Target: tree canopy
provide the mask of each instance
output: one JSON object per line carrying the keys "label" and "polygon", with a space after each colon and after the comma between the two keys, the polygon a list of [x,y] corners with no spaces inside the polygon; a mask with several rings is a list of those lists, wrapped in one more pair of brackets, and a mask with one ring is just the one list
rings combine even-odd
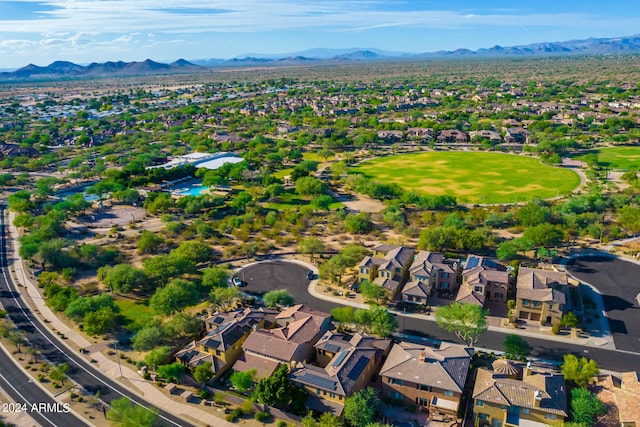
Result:
{"label": "tree canopy", "polygon": [[435,316],[438,326],[450,332],[453,332],[469,346],[473,346],[477,341],[479,336],[488,330],[486,318],[490,312],[475,304],[457,303],[453,303],[447,306],[440,306],[435,311]]}

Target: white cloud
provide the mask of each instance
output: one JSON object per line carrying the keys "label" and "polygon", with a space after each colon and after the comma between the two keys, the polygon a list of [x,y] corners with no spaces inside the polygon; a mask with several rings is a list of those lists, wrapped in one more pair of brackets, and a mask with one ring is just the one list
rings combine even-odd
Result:
{"label": "white cloud", "polygon": [[283,0],[268,1],[264,0],[235,1],[227,0],[193,0],[186,3],[182,0],[100,0],[50,0],[43,3],[50,9],[39,14],[41,18],[29,20],[0,20],[1,31],[22,33],[41,32],[78,32],[127,33],[136,31],[162,33],[262,32],[276,30],[317,29],[341,31],[360,31],[373,28],[392,27],[421,27],[441,29],[456,29],[470,26],[517,27],[524,25],[531,27],[565,27],[622,28],[640,25],[640,18],[631,16],[623,19],[606,18],[578,13],[564,14],[519,14],[514,11],[493,11],[488,14],[422,9],[393,11],[391,6],[393,2],[317,0],[313,1]]}

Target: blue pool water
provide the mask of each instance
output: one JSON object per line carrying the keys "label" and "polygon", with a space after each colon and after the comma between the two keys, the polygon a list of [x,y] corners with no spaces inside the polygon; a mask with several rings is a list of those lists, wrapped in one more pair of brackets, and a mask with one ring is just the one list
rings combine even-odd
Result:
{"label": "blue pool water", "polygon": [[208,186],[197,185],[193,184],[195,185],[190,185],[186,187],[177,188],[172,190],[181,195],[188,196],[198,196],[202,194],[212,187]]}

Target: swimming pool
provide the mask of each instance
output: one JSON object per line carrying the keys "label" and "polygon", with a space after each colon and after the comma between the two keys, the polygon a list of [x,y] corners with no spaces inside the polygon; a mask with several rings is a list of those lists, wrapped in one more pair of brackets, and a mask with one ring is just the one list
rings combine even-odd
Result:
{"label": "swimming pool", "polygon": [[211,188],[210,186],[203,186],[200,184],[193,184],[184,187],[176,188],[172,190],[175,194],[183,196],[197,196],[201,195]]}

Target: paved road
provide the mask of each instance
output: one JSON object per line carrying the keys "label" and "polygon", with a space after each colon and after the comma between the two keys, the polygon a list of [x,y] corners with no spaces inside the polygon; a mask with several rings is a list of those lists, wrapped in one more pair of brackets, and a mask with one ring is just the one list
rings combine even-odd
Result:
{"label": "paved road", "polygon": [[[255,264],[242,269],[239,274],[248,284],[244,291],[260,295],[270,290],[279,289],[287,289],[293,296],[296,302],[305,304],[315,309],[328,312],[342,304],[316,299],[307,292],[309,281],[306,277],[307,269],[299,265],[282,261],[275,261],[265,263]],[[526,341],[533,347],[531,356],[551,360],[561,361],[564,355],[570,353],[587,356],[596,360],[602,368],[615,371],[624,371],[637,370],[640,365],[640,354],[625,353],[609,350],[527,337]],[[455,335],[439,328],[435,322],[414,317],[397,315],[400,332],[410,334],[416,334],[433,339],[461,343]],[[489,331],[482,335],[476,346],[501,351],[502,344],[507,334],[499,332]]]}
{"label": "paved road", "polygon": [[567,270],[577,278],[590,284],[597,288],[602,294],[614,341],[617,349],[640,352],[640,306],[637,298],[640,293],[640,265],[611,257],[603,257],[591,256],[578,258],[570,261],[567,266]]}
{"label": "paved road", "polygon": [[[115,381],[104,375],[96,369],[82,357],[72,352],[59,342],[57,337],[35,316],[23,301],[9,277],[9,271],[7,267],[14,261],[6,256],[5,245],[6,228],[4,221],[4,212],[0,208],[0,234],[2,253],[0,264],[2,271],[0,275],[0,302],[18,328],[25,332],[26,337],[31,344],[49,361],[56,364],[67,363],[69,368],[66,374],[91,394],[99,392],[102,400],[108,403],[115,399],[127,396],[134,402],[144,407],[151,407],[152,405],[134,394]],[[157,425],[191,426],[192,424],[165,411],[160,410]],[[54,424],[60,426],[74,426],[75,416],[65,422]],[[28,382],[13,383],[16,388],[28,387]],[[2,373],[9,372],[3,369]]]}

